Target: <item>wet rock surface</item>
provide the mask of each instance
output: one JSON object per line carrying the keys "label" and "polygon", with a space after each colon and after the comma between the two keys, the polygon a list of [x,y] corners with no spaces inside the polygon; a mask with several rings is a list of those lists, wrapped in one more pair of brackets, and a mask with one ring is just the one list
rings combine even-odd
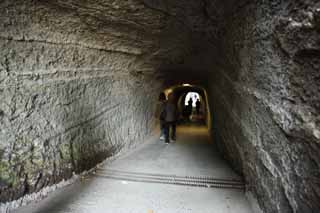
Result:
{"label": "wet rock surface", "polygon": [[68,0],[64,1],[4,1],[0,2],[0,152],[1,186],[0,201],[10,201],[71,176],[73,172],[79,173],[121,149],[140,141],[146,136],[153,125],[154,102],[162,86],[187,82],[196,83],[207,88],[211,110],[214,137],[223,153],[237,171],[245,176],[248,190],[253,194],[264,212],[319,212],[320,188],[319,183],[320,160],[318,154],[320,150],[320,87],[319,83],[320,51],[319,43],[320,21],[320,4],[315,0],[295,1],[219,1],[176,1],[154,0],[111,1],[107,0],[85,1]]}

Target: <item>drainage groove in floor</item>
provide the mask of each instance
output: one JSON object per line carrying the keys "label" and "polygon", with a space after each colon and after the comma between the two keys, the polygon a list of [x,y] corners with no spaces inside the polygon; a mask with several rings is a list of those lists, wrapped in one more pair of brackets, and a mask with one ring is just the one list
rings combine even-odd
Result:
{"label": "drainage groove in floor", "polygon": [[220,188],[237,189],[242,190],[244,189],[244,185],[243,181],[239,180],[231,179],[225,179],[209,177],[195,176],[183,176],[171,175],[157,174],[143,173],[131,172],[112,170],[104,170],[98,169],[95,175],[98,177],[119,180],[137,182],[157,183],[166,184],[180,185],[189,186],[199,187],[212,188]]}

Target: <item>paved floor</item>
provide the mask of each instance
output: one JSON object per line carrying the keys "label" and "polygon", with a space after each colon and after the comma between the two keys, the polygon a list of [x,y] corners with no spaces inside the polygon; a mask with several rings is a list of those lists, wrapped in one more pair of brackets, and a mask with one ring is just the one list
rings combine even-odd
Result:
{"label": "paved floor", "polygon": [[56,191],[40,202],[18,209],[16,213],[115,213],[183,213],[187,212],[206,213],[250,213],[252,212],[242,190],[236,189],[228,189],[210,188],[189,186],[144,182],[136,182],[125,180],[119,180],[111,179],[104,175],[110,170],[114,170],[153,174],[187,176],[208,176],[216,178],[229,179],[241,179],[238,175],[229,168],[225,161],[220,158],[213,145],[209,141],[207,134],[206,128],[202,126],[184,126],[178,128],[177,141],[174,143],[166,145],[161,141],[155,140],[151,143],[147,144],[110,164],[105,165],[96,174],[65,188]]}

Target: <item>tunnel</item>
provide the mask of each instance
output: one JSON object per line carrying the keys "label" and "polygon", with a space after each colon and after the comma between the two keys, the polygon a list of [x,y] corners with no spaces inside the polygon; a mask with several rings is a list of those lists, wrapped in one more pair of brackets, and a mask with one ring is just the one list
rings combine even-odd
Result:
{"label": "tunnel", "polygon": [[217,154],[243,179],[245,186],[243,196],[256,206],[257,212],[274,213],[311,213],[320,211],[320,10],[319,0],[272,0],[268,1],[246,0],[198,0],[91,0],[0,0],[0,211],[6,212],[25,204],[24,198],[51,191],[58,185],[62,185],[119,153],[126,153],[145,143],[158,127],[158,118],[154,116],[159,93],[170,90],[179,98],[183,99],[187,92],[197,92],[201,97],[205,113],[204,125],[210,137],[210,141],[218,150]]}
{"label": "tunnel", "polygon": [[[206,90],[200,86],[185,83],[180,85],[174,85],[163,90],[167,97],[170,95],[174,95],[174,102],[177,107],[178,113],[179,114],[178,123],[183,122],[189,121],[192,119],[206,125],[208,129],[211,124],[210,119],[210,113],[208,104],[208,100]],[[192,100],[191,104],[192,106],[191,111],[189,115],[185,112],[188,107],[190,99]],[[200,103],[199,106],[199,112],[196,111],[196,103],[198,99]]]}

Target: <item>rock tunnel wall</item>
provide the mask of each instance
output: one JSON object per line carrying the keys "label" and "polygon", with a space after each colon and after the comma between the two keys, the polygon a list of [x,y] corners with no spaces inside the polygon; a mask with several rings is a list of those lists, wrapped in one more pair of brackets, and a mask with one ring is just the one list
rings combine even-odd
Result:
{"label": "rock tunnel wall", "polygon": [[36,1],[9,1],[0,2],[0,202],[11,201],[22,196],[71,177],[74,172],[79,173],[94,166],[106,158],[116,153],[123,148],[130,147],[143,140],[154,127],[153,107],[157,97],[159,82],[155,82],[152,77],[137,72],[138,58],[142,52],[132,44],[128,45],[128,38],[123,34],[115,32],[98,32],[96,20],[93,16],[81,15],[72,8],[60,7],[46,3],[42,4]]}
{"label": "rock tunnel wall", "polygon": [[320,116],[320,91],[319,70],[320,62],[319,29],[320,5],[315,1],[249,1],[249,3],[226,16],[221,45],[220,53],[223,57],[212,68],[208,90],[213,122],[213,133],[218,144],[225,156],[237,170],[245,176],[248,191],[252,192],[257,199],[262,210],[269,213],[274,212],[288,213],[293,212],[319,212],[320,188],[319,182],[320,172]]}
{"label": "rock tunnel wall", "polygon": [[319,60],[319,4],[316,0],[272,1],[203,0],[199,1],[134,0],[130,1],[114,0],[79,1],[75,0],[59,1],[5,0],[0,3],[0,148],[0,201],[9,201],[71,176],[73,172],[80,172],[91,167],[120,149],[143,139],[153,127],[152,115],[155,98],[163,86],[162,81],[180,83],[188,82],[199,84],[207,89],[211,110],[214,136],[221,150],[236,170],[245,175],[248,190],[253,194],[264,212],[316,212],[320,209],[319,204],[320,133],[319,120],[320,109]]}

